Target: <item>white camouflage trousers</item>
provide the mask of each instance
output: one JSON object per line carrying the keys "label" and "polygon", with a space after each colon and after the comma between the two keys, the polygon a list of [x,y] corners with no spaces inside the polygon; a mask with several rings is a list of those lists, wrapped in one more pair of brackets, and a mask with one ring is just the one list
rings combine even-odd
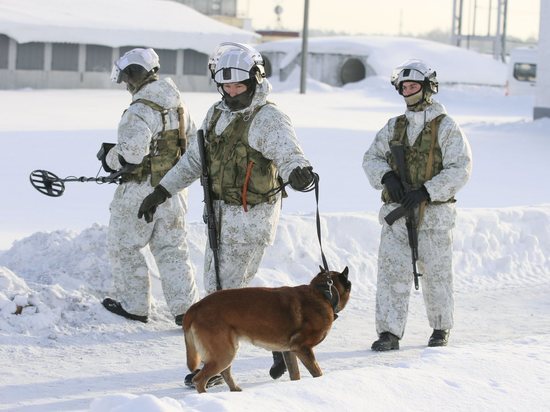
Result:
{"label": "white camouflage trousers", "polygon": [[[219,251],[220,271],[220,283],[222,289],[230,289],[246,287],[257,273],[261,260],[268,245],[260,244],[229,243],[227,244],[220,244]],[[216,278],[214,264],[213,253],[207,242],[205,253],[205,261],[204,284],[207,295],[217,290],[216,285]]]}
{"label": "white camouflage trousers", "polygon": [[[413,283],[413,277],[411,253],[406,227],[403,222],[397,222],[391,226],[383,224],[379,252],[376,302],[376,327],[377,333],[390,332],[400,338],[403,336],[406,325],[410,293]],[[454,305],[453,292],[452,251],[452,230],[424,230],[420,229],[418,239],[418,251],[419,259],[417,263],[418,272],[424,275],[420,279],[420,288],[422,292],[430,327],[434,329],[451,329],[453,325],[453,309]]]}
{"label": "white camouflage trousers", "polygon": [[[219,251],[221,289],[239,288],[246,287],[254,277],[257,272],[266,248],[273,242],[280,213],[280,201],[273,204],[262,203],[250,208],[246,213],[241,206],[228,205],[221,201],[215,201],[215,208],[218,225]],[[205,249],[204,280],[204,287],[208,294],[216,291],[216,277],[212,251],[207,240]]]}
{"label": "white camouflage trousers", "polygon": [[110,207],[111,215],[108,234],[108,248],[114,281],[115,299],[119,301],[127,312],[142,316],[148,315],[150,306],[151,290],[150,272],[141,249],[148,245],[158,267],[163,292],[170,312],[175,316],[185,313],[189,307],[198,300],[199,296],[192,267],[190,263],[186,235],[185,215],[186,207],[186,195],[181,192],[168,199],[157,208],[153,222],[147,224],[144,219],[138,219],[137,215],[141,201],[154,189],[147,183],[128,182],[118,187]]}

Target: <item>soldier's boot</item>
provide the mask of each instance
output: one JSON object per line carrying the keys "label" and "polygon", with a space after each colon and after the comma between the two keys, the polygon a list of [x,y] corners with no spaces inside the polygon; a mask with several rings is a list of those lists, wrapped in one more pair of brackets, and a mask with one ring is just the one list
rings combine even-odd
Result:
{"label": "soldier's boot", "polygon": [[395,335],[389,332],[383,332],[379,335],[379,339],[374,342],[370,348],[374,351],[380,351],[399,350],[399,338]]}
{"label": "soldier's boot", "polygon": [[449,330],[442,330],[434,329],[432,334],[429,340],[428,345],[430,347],[434,347],[447,346],[450,332]]}
{"label": "soldier's boot", "polygon": [[282,352],[272,352],[273,356],[273,364],[271,367],[269,371],[270,376],[274,379],[278,379],[279,378],[287,371],[286,364],[285,364]]}

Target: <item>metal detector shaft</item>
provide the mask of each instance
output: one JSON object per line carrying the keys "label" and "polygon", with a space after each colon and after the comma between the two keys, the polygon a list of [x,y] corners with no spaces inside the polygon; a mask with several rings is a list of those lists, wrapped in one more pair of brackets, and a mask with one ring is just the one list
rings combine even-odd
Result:
{"label": "metal detector shaft", "polygon": [[92,177],[72,177],[60,178],[51,172],[44,170],[34,170],[29,176],[32,186],[41,193],[51,197],[59,197],[64,193],[65,187],[64,182],[85,182],[108,183],[120,183],[120,173],[114,173],[108,176]]}

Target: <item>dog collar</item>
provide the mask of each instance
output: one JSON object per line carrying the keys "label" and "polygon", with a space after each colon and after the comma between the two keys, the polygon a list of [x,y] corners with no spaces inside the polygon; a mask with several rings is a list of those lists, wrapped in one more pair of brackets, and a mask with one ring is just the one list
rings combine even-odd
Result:
{"label": "dog collar", "polygon": [[[335,321],[338,317],[337,313],[338,311],[338,304],[340,300],[339,292],[336,287],[335,288],[331,279],[329,279],[326,284],[322,285],[316,285],[316,288],[321,291],[323,295],[330,303],[333,311]],[[334,294],[333,292],[334,289]]]}

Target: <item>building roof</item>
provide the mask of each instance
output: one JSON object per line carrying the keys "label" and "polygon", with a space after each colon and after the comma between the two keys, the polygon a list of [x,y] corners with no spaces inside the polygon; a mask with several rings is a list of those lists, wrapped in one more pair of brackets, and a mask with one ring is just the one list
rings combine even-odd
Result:
{"label": "building roof", "polygon": [[[351,56],[363,56],[368,59],[368,63],[376,75],[389,76],[394,68],[408,59],[415,58],[423,60],[437,71],[439,81],[445,83],[504,85],[506,78],[506,65],[502,62],[494,60],[491,56],[482,54],[471,50],[427,40],[403,37],[379,36],[335,36],[333,37],[318,37],[310,38],[308,42],[308,53],[313,54],[337,54]],[[256,47],[260,53],[277,52],[284,54],[280,64],[283,67],[292,62],[301,51],[301,39],[290,39],[259,44]]]}
{"label": "building roof", "polygon": [[259,41],[260,36],[255,33],[224,24],[199,13],[188,6],[168,0],[3,0],[0,3],[0,33],[7,35],[20,43],[33,42],[52,42],[94,44],[112,47],[131,46],[144,46],[167,49],[183,49],[190,48],[210,55],[221,41],[231,41],[253,44]]}

